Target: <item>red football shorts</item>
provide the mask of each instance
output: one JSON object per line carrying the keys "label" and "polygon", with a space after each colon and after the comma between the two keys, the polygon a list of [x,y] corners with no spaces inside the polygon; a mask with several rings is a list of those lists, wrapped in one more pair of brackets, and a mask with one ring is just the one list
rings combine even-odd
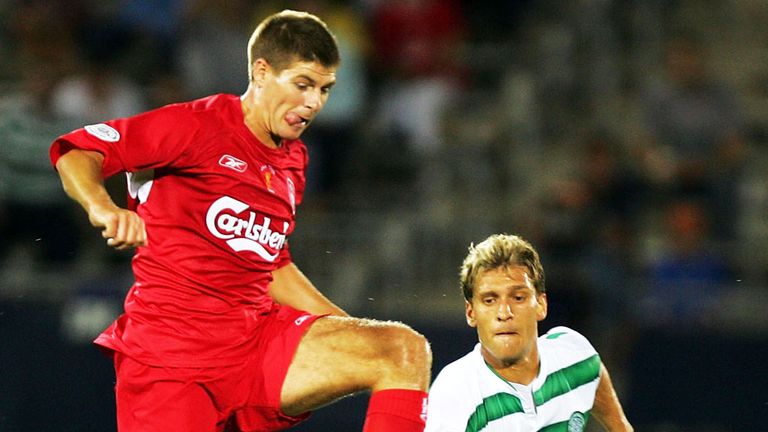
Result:
{"label": "red football shorts", "polygon": [[206,432],[238,430],[242,432],[280,430],[305,420],[309,413],[296,417],[286,416],[280,409],[280,394],[287,371],[302,336],[318,316],[277,304],[263,322],[257,349],[243,364],[213,368],[175,368],[148,366],[118,352],[114,353],[117,382],[115,386],[118,428],[119,432]]}

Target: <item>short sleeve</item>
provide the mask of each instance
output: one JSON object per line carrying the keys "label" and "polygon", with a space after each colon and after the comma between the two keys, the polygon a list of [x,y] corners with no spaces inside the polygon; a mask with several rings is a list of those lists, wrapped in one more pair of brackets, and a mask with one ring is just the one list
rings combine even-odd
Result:
{"label": "short sleeve", "polygon": [[451,385],[453,380],[450,378],[451,372],[443,370],[437,377],[431,386],[428,397],[428,405],[427,418],[425,432],[463,432],[464,428],[462,424],[456,424],[455,416],[457,408],[462,405],[458,399],[462,393],[455,385]]}
{"label": "short sleeve", "polygon": [[189,149],[199,128],[195,126],[198,120],[187,110],[178,106],[168,106],[131,117],[113,120],[103,123],[88,125],[57,138],[50,147],[50,158],[54,167],[61,156],[73,149],[89,150],[101,153],[104,157],[102,172],[105,178],[121,172],[134,172],[152,168],[184,166],[184,153]]}

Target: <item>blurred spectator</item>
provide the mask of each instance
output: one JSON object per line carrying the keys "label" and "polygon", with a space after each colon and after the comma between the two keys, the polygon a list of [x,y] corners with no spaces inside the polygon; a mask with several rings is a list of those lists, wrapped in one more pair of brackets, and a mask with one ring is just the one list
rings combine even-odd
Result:
{"label": "blurred spectator", "polygon": [[661,327],[671,330],[703,326],[713,322],[715,309],[732,275],[732,270],[727,260],[712,245],[707,214],[702,206],[693,201],[680,201],[672,204],[666,209],[664,221],[666,232],[664,248],[650,264],[647,273],[647,289],[640,310],[640,321],[644,326]]}
{"label": "blurred spectator", "polygon": [[7,46],[13,50],[0,50],[10,58],[2,60],[2,64],[11,68],[0,75],[16,79],[0,97],[0,234],[3,240],[0,246],[0,259],[7,259],[21,248],[31,255],[37,268],[15,269],[32,271],[71,262],[77,257],[81,247],[78,224],[73,213],[77,209],[61,197],[61,184],[46,162],[48,148],[52,139],[77,125],[56,115],[52,107],[52,94],[60,79],[71,71],[74,64],[75,40],[75,29],[83,16],[80,2],[20,0],[3,4],[3,32],[13,43]]}
{"label": "blurred spectator", "polygon": [[378,95],[378,119],[386,131],[401,134],[407,146],[418,155],[436,153],[440,144],[440,125],[443,111],[457,91],[461,78],[461,52],[466,26],[459,2],[455,0],[442,1],[434,0],[395,0],[377,3],[371,22],[374,40],[374,48],[372,62],[376,78],[382,82]]}
{"label": "blurred spectator", "polygon": [[81,54],[79,68],[75,73],[64,78],[54,89],[51,102],[53,111],[60,116],[77,119],[82,123],[95,123],[114,118],[124,117],[138,113],[146,108],[142,89],[121,68],[121,62],[131,41],[131,35],[124,27],[114,25],[110,20],[94,16],[82,25],[80,39]]}
{"label": "blurred spectator", "polygon": [[183,13],[180,43],[178,51],[178,71],[186,90],[193,98],[215,93],[226,93],[239,94],[245,91],[243,78],[247,78],[247,64],[242,47],[247,44],[254,22],[255,2],[244,0],[235,0],[224,2],[213,0],[188,0]]}
{"label": "blurred spectator", "polygon": [[142,84],[153,85],[157,75],[166,76],[175,71],[178,53],[182,19],[188,0],[119,0],[119,7],[115,12],[115,24],[125,30],[130,37],[131,42],[125,54],[124,68],[128,74]]}
{"label": "blurred spectator", "polygon": [[535,2],[534,0],[485,0],[481,2],[470,0],[462,0],[462,8],[466,17],[470,35],[469,36],[473,43],[506,43],[519,37],[519,32],[523,26],[523,20]]}
{"label": "blurred spectator", "polygon": [[674,198],[695,198],[703,204],[713,224],[713,234],[720,240],[732,240],[738,216],[738,186],[745,153],[740,105],[736,92],[712,75],[709,69],[703,44],[691,35],[678,35],[668,40],[664,67],[666,74],[647,89],[643,101],[649,142],[642,155],[647,171],[665,195]]}
{"label": "blurred spectator", "polygon": [[49,73],[65,74],[74,65],[73,51],[76,45],[75,34],[76,28],[84,16],[80,1],[48,0],[14,0],[0,6],[0,10],[4,15],[0,17],[1,33],[5,33],[9,40],[9,44],[0,48],[0,53],[8,55],[0,60],[0,66],[9,67],[0,77],[5,77],[9,71],[15,80],[24,73],[22,69],[34,62],[41,61],[39,65],[47,69]]}
{"label": "blurred spectator", "polygon": [[589,308],[594,298],[586,277],[586,269],[580,264],[590,248],[590,235],[597,229],[592,223],[593,212],[592,197],[584,180],[576,176],[570,176],[551,182],[535,211],[529,217],[539,219],[537,236],[542,260],[548,268],[547,284],[557,288],[558,296],[549,299],[552,310],[557,310],[556,316],[552,317],[553,321],[567,325],[586,327],[591,315]]}
{"label": "blurred spectator", "polygon": [[298,0],[290,4],[291,8],[308,11],[322,17],[336,37],[342,61],[336,74],[337,82],[322,112],[308,130],[303,139],[309,148],[311,161],[308,170],[308,187],[314,187],[318,192],[334,194],[340,192],[344,185],[345,177],[349,174],[351,153],[359,146],[361,120],[366,111],[366,104],[368,98],[367,61],[370,48],[370,37],[360,12],[342,0]]}
{"label": "blurred spectator", "polygon": [[530,226],[538,232],[532,236],[541,244],[542,259],[549,263],[548,283],[559,287],[558,299],[549,299],[559,305],[562,322],[575,322],[596,332],[622,324],[635,299],[631,280],[637,274],[636,239],[644,201],[645,187],[628,162],[617,139],[605,129],[590,129],[577,138],[570,159],[573,164],[567,172],[550,181],[535,209],[528,217],[532,219]]}
{"label": "blurred spectator", "polygon": [[597,219],[592,222],[599,226],[612,220],[617,220],[623,225],[627,225],[633,230],[637,221],[638,213],[645,203],[646,187],[632,165],[628,163],[626,155],[622,151],[624,147],[620,145],[615,136],[606,130],[588,131],[583,139],[580,158],[579,173],[583,177],[597,213]]}
{"label": "blurred spectator", "polygon": [[155,74],[145,86],[147,93],[147,102],[148,108],[156,108],[173,103],[191,99],[179,76],[172,71],[166,71]]}
{"label": "blurred spectator", "polygon": [[590,131],[583,140],[578,171],[583,179],[591,201],[591,211],[587,230],[579,234],[589,239],[589,247],[584,252],[582,262],[588,287],[594,294],[594,305],[593,323],[596,329],[607,329],[622,325],[635,300],[635,294],[630,282],[636,275],[637,258],[636,253],[638,230],[646,200],[646,186],[628,162],[616,137],[604,130]]}
{"label": "blurred spectator", "polygon": [[370,144],[365,150],[368,164],[365,168],[368,178],[396,193],[386,201],[395,207],[413,205],[405,191],[415,193],[427,209],[422,213],[436,219],[441,206],[440,201],[449,193],[445,165],[445,145],[443,131],[446,119],[446,109],[454,103],[462,89],[463,69],[467,66],[463,53],[466,31],[465,17],[458,0],[396,0],[377,2],[371,13],[370,26],[373,37],[373,49],[371,53],[372,113],[367,123]]}
{"label": "blurred spectator", "polygon": [[76,221],[74,212],[76,208],[63,195],[60,182],[47,161],[47,153],[51,141],[61,134],[76,127],[77,123],[56,116],[51,109],[51,95],[58,76],[55,69],[48,69],[41,63],[27,63],[21,68],[23,79],[19,90],[0,99],[0,234],[3,240],[0,244],[0,259],[21,245],[29,250],[40,265],[68,263],[75,259],[80,247],[80,226]]}

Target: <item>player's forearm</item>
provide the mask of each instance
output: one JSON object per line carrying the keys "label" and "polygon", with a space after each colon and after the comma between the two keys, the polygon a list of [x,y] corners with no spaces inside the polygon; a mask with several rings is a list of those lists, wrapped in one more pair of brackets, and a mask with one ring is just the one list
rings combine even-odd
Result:
{"label": "player's forearm", "polygon": [[605,428],[609,432],[634,432],[633,428],[627,419],[614,388],[609,374],[605,366],[601,364],[600,383],[598,387],[592,412],[594,416]]}
{"label": "player's forearm", "polygon": [[273,280],[270,286],[270,295],[276,302],[315,314],[330,314],[340,316],[349,316],[346,312],[332,302],[320,292],[298,268],[295,264],[291,263],[273,272]]}
{"label": "player's forearm", "polygon": [[105,187],[101,172],[103,156],[97,152],[78,150],[74,149],[68,152],[59,158],[56,164],[56,168],[60,176],[64,190],[71,198],[79,203],[89,214],[94,206],[115,206]]}

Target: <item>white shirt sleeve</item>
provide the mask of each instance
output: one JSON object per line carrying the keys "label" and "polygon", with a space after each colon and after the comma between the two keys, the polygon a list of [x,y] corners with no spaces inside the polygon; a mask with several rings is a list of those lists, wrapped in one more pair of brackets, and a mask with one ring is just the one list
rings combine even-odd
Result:
{"label": "white shirt sleeve", "polygon": [[470,352],[468,355],[446,366],[438,375],[431,387],[429,394],[427,419],[425,432],[464,432],[470,414],[474,411],[476,404],[476,376],[474,361],[475,352]]}

